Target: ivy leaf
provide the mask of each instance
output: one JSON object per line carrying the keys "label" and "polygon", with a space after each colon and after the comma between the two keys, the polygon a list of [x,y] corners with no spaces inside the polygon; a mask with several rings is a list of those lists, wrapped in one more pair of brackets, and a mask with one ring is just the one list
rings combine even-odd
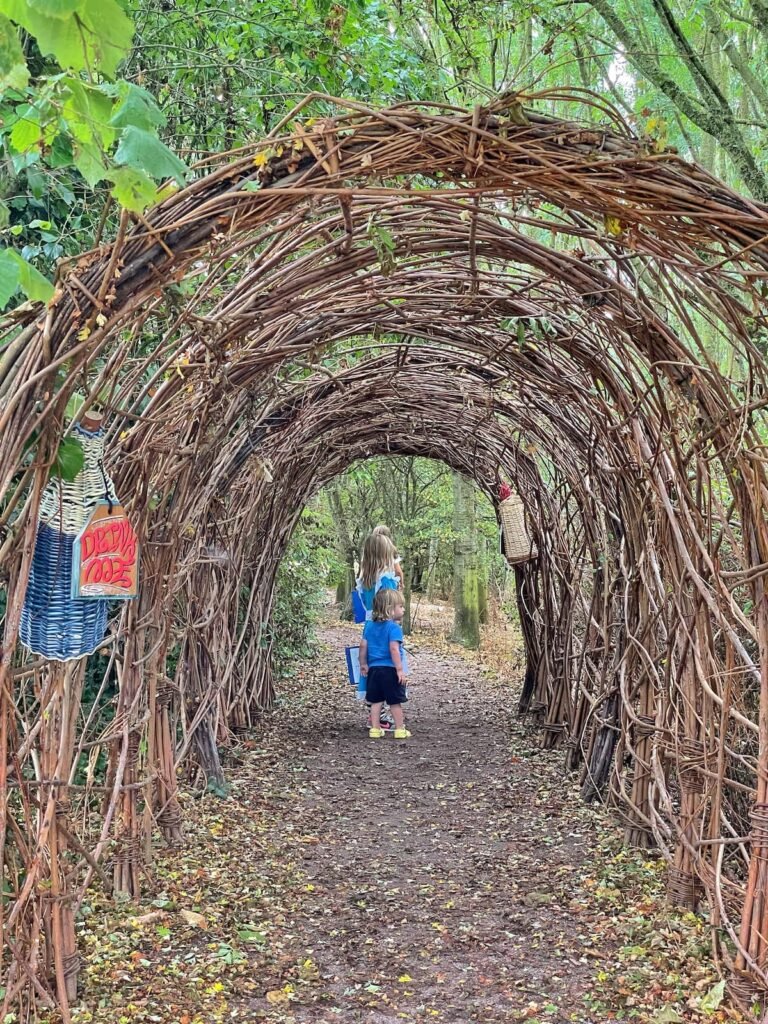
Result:
{"label": "ivy leaf", "polygon": [[163,125],[166,120],[165,116],[156,104],[150,93],[140,87],[127,82],[122,82],[119,87],[121,98],[115,107],[109,123],[116,128],[127,128],[131,126],[149,131]]}
{"label": "ivy leaf", "polygon": [[115,156],[116,162],[145,172],[157,179],[174,178],[182,184],[187,171],[185,164],[152,133],[131,125],[124,130]]}
{"label": "ivy leaf", "polygon": [[[133,35],[133,25],[116,0],[81,0],[74,12],[67,13],[63,10],[67,0],[0,0],[0,11],[35,37],[41,52],[45,55],[52,54],[63,69],[81,70],[98,68],[105,75],[112,76],[120,62],[129,50]],[[58,16],[51,14],[48,4],[58,7]]]}
{"label": "ivy leaf", "polygon": [[108,176],[113,183],[111,193],[120,205],[131,211],[140,213],[156,200],[157,192],[154,182],[143,171],[130,167],[123,167],[110,172]]}
{"label": "ivy leaf", "polygon": [[666,1005],[651,1018],[653,1024],[683,1024],[684,1019],[672,1005]]}
{"label": "ivy leaf", "polygon": [[83,447],[79,439],[69,434],[61,442],[58,449],[56,459],[53,465],[51,475],[55,475],[67,482],[73,482],[84,467],[85,455]]}
{"label": "ivy leaf", "polygon": [[8,89],[22,90],[27,84],[29,79],[29,73],[19,39],[17,30],[5,16],[0,15],[0,93]]}

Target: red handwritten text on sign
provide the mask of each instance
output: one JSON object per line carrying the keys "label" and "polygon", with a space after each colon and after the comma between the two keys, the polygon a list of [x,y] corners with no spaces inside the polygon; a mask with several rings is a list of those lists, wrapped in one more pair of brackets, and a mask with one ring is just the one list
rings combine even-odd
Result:
{"label": "red handwritten text on sign", "polygon": [[138,591],[138,542],[134,531],[120,506],[114,504],[111,514],[107,504],[97,506],[88,524],[77,538],[73,568],[73,597],[134,598]]}

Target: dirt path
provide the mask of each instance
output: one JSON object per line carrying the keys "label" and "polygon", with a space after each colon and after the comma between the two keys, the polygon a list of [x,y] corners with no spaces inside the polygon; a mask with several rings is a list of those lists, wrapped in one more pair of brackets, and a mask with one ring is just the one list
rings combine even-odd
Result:
{"label": "dirt path", "polygon": [[[311,847],[303,866],[318,895],[338,910],[329,921],[316,922],[312,943],[323,969],[338,979],[332,987],[347,1020],[385,1024],[413,1017],[419,1007],[437,1009],[444,1021],[507,1020],[513,1008],[524,1009],[532,1002],[574,1006],[589,974],[588,966],[562,954],[563,939],[578,926],[569,905],[572,877],[589,852],[589,828],[566,819],[556,771],[535,749],[526,759],[511,754],[506,715],[495,691],[457,657],[441,657],[424,650],[417,654],[409,722],[414,737],[407,743],[366,738],[360,707],[346,701],[334,726],[302,747],[301,763],[307,772],[306,812],[319,843]],[[394,1003],[366,1011],[345,990],[374,982]],[[325,635],[336,664],[343,653],[343,632],[337,629]],[[297,1009],[296,1021],[317,1019]]]}
{"label": "dirt path", "polygon": [[[320,655],[307,665],[230,769],[231,799],[188,801],[188,839],[185,849],[160,857],[154,891],[162,896],[133,915],[95,899],[99,927],[82,926],[87,955],[85,1001],[73,1020],[106,1023],[210,1024],[217,1021],[269,1021],[275,1024],[396,1024],[437,1020],[449,1024],[504,1021],[595,1022],[624,1017],[634,1001],[614,954],[619,944],[607,910],[628,899],[594,878],[606,854],[606,816],[580,806],[573,781],[564,779],[562,752],[543,753],[499,697],[504,691],[457,655],[417,649],[410,711],[411,741],[370,741],[343,671],[343,647],[358,637],[358,629],[339,627],[324,630]],[[664,1005],[678,995],[659,984],[655,993]],[[636,1005],[647,996],[648,978],[640,980]],[[637,1020],[656,1019],[633,1011]]]}

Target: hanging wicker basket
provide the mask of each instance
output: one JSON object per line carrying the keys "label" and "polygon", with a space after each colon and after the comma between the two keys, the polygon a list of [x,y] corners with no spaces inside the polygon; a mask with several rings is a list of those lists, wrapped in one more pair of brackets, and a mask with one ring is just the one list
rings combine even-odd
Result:
{"label": "hanging wicker basket", "polygon": [[515,564],[531,560],[537,556],[537,549],[526,528],[524,504],[521,498],[515,494],[500,502],[499,508],[503,535],[504,556],[509,564]]}

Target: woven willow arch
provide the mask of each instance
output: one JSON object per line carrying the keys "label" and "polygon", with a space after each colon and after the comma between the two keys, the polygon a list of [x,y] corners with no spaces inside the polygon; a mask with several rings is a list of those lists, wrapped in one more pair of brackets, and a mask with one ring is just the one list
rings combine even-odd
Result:
{"label": "woven willow arch", "polygon": [[[78,977],[72,908],[93,878],[135,894],[154,818],[167,841],[183,841],[174,765],[191,751],[207,773],[219,771],[215,743],[249,722],[270,697],[272,684],[262,625],[269,618],[277,566],[302,508],[319,487],[360,458],[393,453],[426,454],[472,476],[492,499],[501,476],[515,480],[525,498],[541,558],[517,574],[528,664],[521,705],[581,777],[586,800],[609,788],[633,844],[657,844],[670,862],[670,895],[685,906],[709,898],[735,996],[745,1001],[768,989],[768,610],[766,603],[765,369],[768,208],[739,196],[699,168],[634,137],[614,111],[552,93],[471,110],[413,105],[382,111],[312,96],[267,141],[207,163],[193,183],[138,219],[124,214],[115,240],[60,268],[55,297],[45,310],[22,308],[4,323],[0,353],[0,558],[7,598],[0,680],[0,782],[8,828],[0,831],[13,894],[2,916],[9,951],[4,1010],[54,996],[65,1009]],[[107,645],[119,669],[118,693],[103,689],[99,713],[83,726],[75,716],[86,667],[26,659],[16,643],[43,488],[63,431],[65,402],[76,391],[107,407],[109,462],[118,492],[130,508],[144,546],[142,589]],[[82,813],[96,793],[68,784],[78,757],[103,748],[110,762],[101,815]],[[310,125],[300,115],[312,103],[327,115]],[[560,117],[528,109],[543,102],[568,114]],[[80,867],[63,872],[64,851]],[[166,654],[181,651],[172,676]]]}

